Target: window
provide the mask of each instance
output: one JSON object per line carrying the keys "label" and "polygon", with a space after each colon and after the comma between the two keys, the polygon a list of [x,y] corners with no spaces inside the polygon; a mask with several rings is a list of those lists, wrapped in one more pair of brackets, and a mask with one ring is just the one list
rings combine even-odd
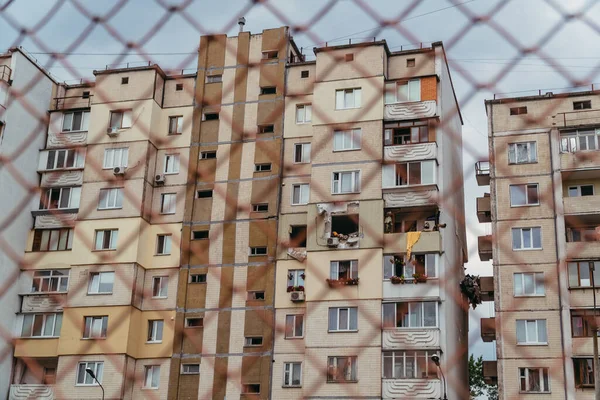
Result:
{"label": "window", "polygon": [[561,152],[570,152],[598,150],[600,145],[598,137],[600,134],[600,129],[584,129],[565,132],[561,132]]}
{"label": "window", "polygon": [[40,153],[40,158],[38,166],[38,170],[52,170],[76,168],[83,168],[85,159],[85,154],[83,151],[75,149],[55,150],[44,151]]}
{"label": "window", "polygon": [[157,235],[157,239],[156,252],[157,255],[167,255],[171,254],[171,239],[172,239],[171,235],[161,234]]}
{"label": "window", "polygon": [[32,293],[36,293],[43,292],[41,293],[54,292],[66,292],[68,287],[69,275],[69,270],[42,270],[34,272],[33,277],[31,291]]}
{"label": "window", "polygon": [[383,186],[387,188],[392,187],[417,185],[434,184],[436,181],[436,177],[435,160],[428,161],[414,162],[398,164],[387,164],[383,165]]}
{"label": "window", "polygon": [[513,277],[514,279],[513,286],[514,284],[514,296],[545,296],[544,272],[537,272],[535,273],[514,273]]}
{"label": "window", "polygon": [[253,204],[252,207],[252,211],[255,212],[268,212],[268,203],[260,203],[258,204]]}
{"label": "window", "polygon": [[218,83],[222,82],[222,75],[210,75],[206,76],[206,83]]}
{"label": "window", "polygon": [[361,88],[354,88],[352,89],[336,90],[336,110],[350,109],[355,108],[361,108]]}
{"label": "window", "polygon": [[80,197],[81,191],[81,187],[65,187],[61,188],[55,188],[47,189],[42,193],[39,206],[39,210],[66,209],[74,209],[79,208]]}
{"label": "window", "polygon": [[329,308],[328,327],[329,332],[340,332],[357,331],[357,307],[348,307],[342,308],[337,307],[333,308]]}
{"label": "window", "polygon": [[219,113],[213,112],[207,112],[203,114],[202,122],[203,121],[208,121],[219,120]]}
{"label": "window", "polygon": [[182,372],[180,373],[187,375],[195,374],[199,374],[200,372],[200,364],[182,364]]}
{"label": "window", "polygon": [[286,315],[285,332],[285,338],[290,339],[303,338],[304,319],[304,315],[298,314],[293,315]]}
{"label": "window", "polygon": [[216,151],[206,151],[200,153],[200,159],[216,159]]}
{"label": "window", "polygon": [[255,172],[266,172],[271,171],[271,163],[265,163],[261,164],[255,164]]}
{"label": "window", "polygon": [[383,379],[437,379],[437,367],[431,359],[432,355],[437,354],[437,352],[419,351],[385,351],[382,353],[383,363]]}
{"label": "window", "polygon": [[127,167],[128,163],[128,148],[112,148],[110,149],[105,149],[104,154],[103,169],[112,169],[116,167]]}
{"label": "window", "polygon": [[588,100],[584,101],[577,101],[573,102],[573,108],[574,110],[578,110],[591,109],[592,108],[591,101],[592,100]]}
{"label": "window", "polygon": [[169,119],[169,123],[168,134],[171,135],[177,135],[182,134],[183,120],[183,116],[170,116]]}
{"label": "window", "polygon": [[421,143],[425,143],[429,142],[429,129],[427,125],[421,125],[419,126],[396,128],[389,128],[384,130],[384,145],[399,145]]}
{"label": "window", "polygon": [[185,326],[188,328],[199,328],[203,327],[203,318],[197,317],[199,318],[186,318],[185,322]]}
{"label": "window", "polygon": [[349,62],[354,60],[354,54],[350,53],[347,54],[346,53],[344,58],[346,62]]}
{"label": "window", "polygon": [[176,194],[174,193],[164,193],[162,194],[161,195],[161,206],[160,210],[161,214],[174,214],[176,211]]}
{"label": "window", "polygon": [[301,387],[302,375],[302,362],[284,362],[284,370],[283,387]]}
{"label": "window", "polygon": [[357,234],[359,231],[359,214],[342,214],[340,215],[332,215],[331,220],[331,231],[339,234],[346,235]]}
{"label": "window", "polygon": [[513,143],[509,144],[508,155],[509,160],[509,164],[533,163],[537,162],[537,142],[525,142],[523,143]]}
{"label": "window", "polygon": [[593,387],[594,385],[594,365],[593,358],[573,358],[574,367],[575,383],[576,387],[588,386]]}
{"label": "window", "polygon": [[175,87],[175,90],[178,91],[182,91],[183,89],[183,84],[181,83],[177,83]]}
{"label": "window", "polygon": [[175,174],[179,173],[179,164],[180,166],[179,158],[179,154],[166,154],[165,156],[164,167],[164,173],[167,174]]}
{"label": "window", "polygon": [[523,115],[528,113],[527,107],[526,106],[524,107],[516,107],[510,108],[510,115]]}
{"label": "window", "polygon": [[412,79],[414,80],[390,82],[385,84],[385,104],[390,104],[404,102],[414,102],[421,101],[421,87],[419,79]]}
{"label": "window", "polygon": [[118,209],[122,208],[123,204],[123,188],[111,188],[109,189],[101,189],[100,191],[98,208],[99,210],[114,209]]}
{"label": "window", "polygon": [[329,382],[353,382],[357,381],[357,356],[341,356],[339,357],[328,357],[327,380]]}
{"label": "window", "polygon": [[90,96],[90,91],[83,91],[82,94],[82,98],[84,99],[88,99]]}
{"label": "window", "polygon": [[267,95],[276,94],[277,90],[278,89],[274,86],[270,86],[268,87],[261,87],[260,90],[260,95]]}
{"label": "window", "polygon": [[288,291],[291,289],[300,287],[304,288],[305,283],[304,280],[305,274],[305,270],[303,269],[296,269],[292,270],[288,270],[288,272],[287,279],[288,277],[287,283]]}
{"label": "window", "polygon": [[434,328],[438,326],[437,319],[437,302],[400,302],[396,303],[383,303],[383,324],[384,328]]}
{"label": "window", "polygon": [[521,185],[509,185],[510,195],[511,207],[522,206],[539,205],[538,184],[525,184]]}
{"label": "window", "polygon": [[267,249],[266,245],[265,247],[260,246],[262,247],[250,247],[250,256],[258,256],[267,255]]}
{"label": "window", "polygon": [[244,346],[250,347],[257,346],[262,346],[263,342],[263,338],[261,337],[245,337],[245,342]]}
{"label": "window", "polygon": [[309,70],[302,70],[301,73],[301,78],[308,78],[309,76]]}
{"label": "window", "polygon": [[242,394],[259,394],[260,392],[260,384],[242,384]]}
{"label": "window", "polygon": [[384,279],[389,279],[393,276],[399,277],[403,276],[407,280],[412,280],[414,274],[425,275],[429,278],[437,277],[437,262],[438,256],[432,252],[428,254],[413,254],[408,261],[405,256],[399,255],[384,255]]}
{"label": "window", "polygon": [[310,104],[304,104],[302,105],[298,105],[296,108],[296,123],[299,124],[310,123],[312,120],[312,105]]}
{"label": "window", "polygon": [[72,249],[73,235],[74,232],[72,228],[64,228],[62,229],[36,229],[34,232],[34,237],[32,251],[59,251],[70,250]]}
{"label": "window", "polygon": [[590,184],[591,185],[583,185],[569,186],[568,189],[568,196],[571,197],[589,196],[593,196],[594,194],[594,185]]}
{"label": "window", "polygon": [[512,228],[512,238],[513,250],[541,249],[541,227],[532,227],[530,228]]}
{"label": "window", "polygon": [[89,111],[76,111],[76,112],[63,113],[63,119],[62,132],[68,132],[87,131],[89,122]]}
{"label": "window", "polygon": [[263,291],[248,291],[247,301],[260,300],[265,300],[265,292]]}
{"label": "window", "polygon": [[595,227],[573,227],[571,228],[567,228],[567,242],[592,242],[598,240],[598,235]]}
{"label": "window", "polygon": [[593,309],[581,309],[579,310],[571,310],[571,317],[572,337],[594,337],[594,316]]}
{"label": "window", "polygon": [[115,276],[115,273],[111,271],[112,272],[97,272],[91,273],[88,286],[88,294],[109,294],[113,292],[113,288]]}
{"label": "window", "polygon": [[23,323],[21,333],[21,337],[59,337],[62,323],[62,313],[57,313],[53,314],[23,314]]}
{"label": "window", "polygon": [[278,57],[278,52],[277,50],[274,50],[270,51],[263,51],[262,54],[262,58],[263,60],[268,59],[277,59]]}
{"label": "window", "polygon": [[292,187],[292,194],[291,205],[303,205],[308,204],[309,200],[309,184],[293,184]]}
{"label": "window", "polygon": [[206,283],[207,278],[207,274],[191,274],[190,277],[190,283]]}
{"label": "window", "polygon": [[259,125],[258,128],[258,133],[262,134],[267,133],[273,133],[274,131],[274,125],[272,124],[268,124],[264,125]]}
{"label": "window", "polygon": [[148,329],[147,342],[162,342],[163,332],[163,324],[164,324],[163,320],[148,320]]}
{"label": "window", "polygon": [[168,293],[168,276],[154,276],[152,283],[152,298],[166,298]]}
{"label": "window", "polygon": [[95,250],[115,250],[117,242],[118,234],[118,230],[114,229],[110,230],[97,230],[95,234]]}
{"label": "window", "polygon": [[347,260],[343,261],[330,261],[330,279],[335,280],[345,280],[354,279],[358,278],[358,260]]}
{"label": "window", "polygon": [[360,192],[360,171],[345,171],[343,172],[333,172],[332,177],[332,194],[356,193]]}
{"label": "window", "polygon": [[83,338],[89,339],[100,338],[106,338],[107,334],[107,328],[108,316],[85,316],[84,319],[85,323],[84,327]]}
{"label": "window", "polygon": [[307,225],[294,225],[290,227],[290,234],[289,247],[297,247],[301,248],[306,247],[307,229]]}
{"label": "window", "polygon": [[[97,381],[98,382],[102,383],[103,368],[104,362],[81,362],[78,364],[77,377],[77,385],[98,385]],[[95,374],[96,380],[93,379],[85,370],[90,369]]]}
{"label": "window", "polygon": [[130,128],[132,125],[132,110],[122,110],[120,111],[111,111],[110,116],[110,129],[121,129]]}
{"label": "window", "polygon": [[194,240],[198,240],[209,239],[209,230],[201,230],[197,231],[193,231],[192,234],[192,239]]}
{"label": "window", "polygon": [[520,386],[520,392],[550,392],[549,377],[549,368],[519,368]]}
{"label": "window", "polygon": [[309,163],[310,161],[311,148],[311,144],[309,143],[298,143],[294,145],[294,163]]}
{"label": "window", "polygon": [[156,365],[149,365],[145,367],[145,375],[143,389],[158,389],[160,380],[160,366]]}
{"label": "window", "polygon": [[124,85],[129,83],[129,78],[127,77],[122,77],[121,81],[121,85],[122,84]]}
{"label": "window", "polygon": [[547,344],[547,336],[546,319],[541,319],[539,320],[516,320],[517,342],[519,344]]}
{"label": "window", "polygon": [[596,287],[600,286],[600,261],[581,261],[579,262],[568,262],[569,287]]}
{"label": "window", "polygon": [[197,198],[211,198],[213,195],[213,191],[211,190],[200,190],[198,191],[197,192]]}
{"label": "window", "polygon": [[409,68],[415,67],[416,63],[416,60],[413,58],[409,59],[407,59],[406,67],[407,66]]}
{"label": "window", "polygon": [[361,139],[362,131],[359,127],[357,129],[334,131],[333,151],[338,151],[357,150],[361,148]]}

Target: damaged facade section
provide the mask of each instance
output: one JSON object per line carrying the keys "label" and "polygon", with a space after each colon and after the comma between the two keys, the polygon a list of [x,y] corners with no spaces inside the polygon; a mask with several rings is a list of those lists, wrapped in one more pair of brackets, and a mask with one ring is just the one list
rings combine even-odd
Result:
{"label": "damaged facade section", "polygon": [[317,204],[317,232],[318,238],[317,243],[322,246],[326,246],[332,248],[358,248],[360,239],[363,236],[360,228],[359,219],[359,201],[351,201],[353,202],[335,203],[321,203]]}

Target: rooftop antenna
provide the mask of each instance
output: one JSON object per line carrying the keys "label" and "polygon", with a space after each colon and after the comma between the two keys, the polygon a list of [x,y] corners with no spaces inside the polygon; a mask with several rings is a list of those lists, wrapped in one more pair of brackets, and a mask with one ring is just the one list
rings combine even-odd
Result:
{"label": "rooftop antenna", "polygon": [[239,30],[239,32],[243,32],[244,27],[246,22],[246,19],[244,17],[240,17],[238,20]]}

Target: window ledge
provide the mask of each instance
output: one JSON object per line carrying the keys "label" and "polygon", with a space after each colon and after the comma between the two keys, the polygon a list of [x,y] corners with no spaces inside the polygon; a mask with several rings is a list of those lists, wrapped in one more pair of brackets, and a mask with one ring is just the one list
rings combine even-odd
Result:
{"label": "window ledge", "polygon": [[94,249],[90,251],[94,252],[104,252],[115,251],[118,249]]}
{"label": "window ledge", "polygon": [[517,205],[513,205],[511,204],[510,208],[514,208],[531,207],[540,206],[540,203],[535,203],[537,204],[531,204]]}
{"label": "window ledge", "polygon": [[522,394],[540,395],[548,395],[553,393],[550,391],[543,392],[523,391],[519,390],[519,393]]}
{"label": "window ledge", "polygon": [[16,339],[28,339],[43,340],[56,339],[60,338],[60,336],[20,336]]}
{"label": "window ledge", "polygon": [[68,294],[68,291],[57,291],[55,292],[29,292],[18,294],[21,296],[45,296],[60,295],[64,295]]}
{"label": "window ledge", "polygon": [[179,174],[179,171],[175,172],[163,172],[164,175],[175,175]]}
{"label": "window ledge", "polygon": [[523,298],[530,298],[528,297],[535,298],[542,298],[547,296],[544,294],[527,294],[525,295],[515,295],[512,297]]}
{"label": "window ledge", "polygon": [[100,386],[96,383],[92,384],[80,384],[76,383],[75,386],[78,387],[97,387]]}
{"label": "window ledge", "polygon": [[326,383],[331,384],[351,384],[360,382],[358,380],[354,380],[338,381],[331,381],[327,380]]}
{"label": "window ledge", "polygon": [[89,293],[88,291],[87,295],[90,296],[102,296],[111,295],[114,293],[112,292],[105,292],[93,293]]}
{"label": "window ledge", "polygon": [[73,250],[71,249],[66,249],[64,250],[37,250],[25,251],[25,253],[48,253],[65,252],[69,252]]}
{"label": "window ledge", "polygon": [[105,340],[108,338],[104,337],[92,337],[88,338],[82,337],[81,340],[86,340],[84,341],[93,340]]}
{"label": "window ledge", "polygon": [[359,331],[357,330],[328,330],[328,333],[356,333]]}
{"label": "window ledge", "polygon": [[153,296],[150,298],[155,299],[166,299],[169,297],[167,296]]}
{"label": "window ledge", "polygon": [[121,210],[124,208],[122,207],[111,207],[107,208],[97,208],[97,211],[102,211],[117,210]]}
{"label": "window ledge", "polygon": [[157,386],[156,388],[152,387],[142,387],[142,390],[159,390],[159,389]]}
{"label": "window ledge", "polygon": [[167,253],[169,254],[154,254],[155,257],[164,256],[171,256],[171,253]]}
{"label": "window ledge", "polygon": [[547,341],[546,343],[517,343],[517,346],[548,346],[548,345]]}
{"label": "window ledge", "polygon": [[534,248],[518,249],[514,249],[513,247],[513,251],[541,251],[544,249],[542,248]]}
{"label": "window ledge", "polygon": [[282,388],[287,389],[302,388],[302,385],[282,385]]}
{"label": "window ledge", "polygon": [[161,341],[147,341],[144,343],[149,344],[160,344],[162,343],[162,339]]}

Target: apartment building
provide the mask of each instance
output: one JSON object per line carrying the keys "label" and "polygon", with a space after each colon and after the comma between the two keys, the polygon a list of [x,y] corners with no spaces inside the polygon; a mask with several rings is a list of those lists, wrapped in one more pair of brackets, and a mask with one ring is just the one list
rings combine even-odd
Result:
{"label": "apartment building", "polygon": [[[70,399],[93,398],[166,398],[174,338],[176,297],[180,260],[180,242],[191,135],[195,75],[169,76],[157,64],[131,68],[111,68],[94,72],[95,82],[58,86],[50,106],[46,140],[39,154],[29,154],[29,162],[37,166],[39,193],[32,207],[33,222],[27,240],[18,285],[20,304],[15,331],[14,364],[9,398]],[[88,369],[92,371],[102,388],[95,381]]]}
{"label": "apartment building", "polygon": [[491,235],[479,238],[479,253],[482,260],[492,260],[494,268],[492,291],[495,304],[495,318],[481,320],[483,340],[496,341],[497,361],[487,362],[483,370],[489,382],[498,381],[500,399],[526,398],[539,393],[550,399],[594,399],[593,331],[594,321],[594,293],[599,281],[600,251],[597,232],[600,210],[596,194],[598,190],[600,105],[597,91],[591,90],[557,94],[540,92],[534,96],[500,98],[486,101],[490,162],[477,163],[477,178],[480,185],[489,185],[490,193],[476,202],[481,222],[491,222]]}
{"label": "apartment building", "polygon": [[[337,398],[382,398],[389,399],[467,398],[467,308],[459,287],[467,257],[463,209],[461,134],[462,123],[442,44],[408,51],[391,52],[384,40],[366,43],[314,48],[315,61],[298,58],[289,61],[286,76],[283,159],[275,289],[275,334],[272,382],[272,399]],[[438,356],[446,385],[431,356]]]}

